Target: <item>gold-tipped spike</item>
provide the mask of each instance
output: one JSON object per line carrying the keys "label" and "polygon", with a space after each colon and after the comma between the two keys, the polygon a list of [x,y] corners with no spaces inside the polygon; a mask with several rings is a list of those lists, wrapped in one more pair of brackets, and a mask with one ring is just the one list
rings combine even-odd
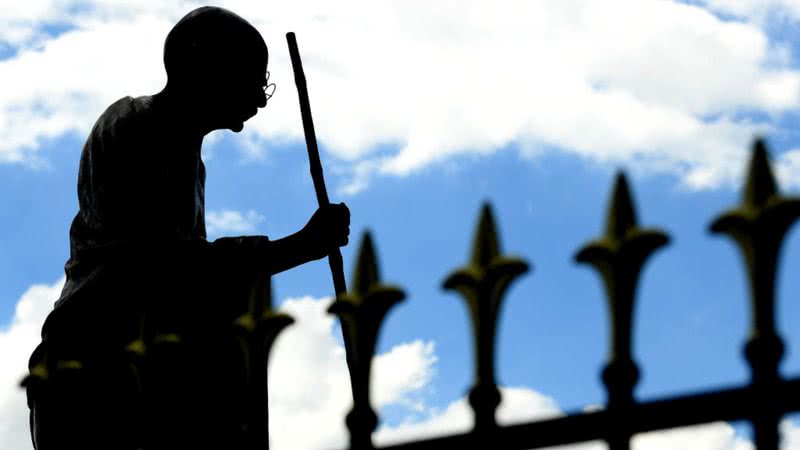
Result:
{"label": "gold-tipped spike", "polygon": [[754,412],[760,420],[754,422],[754,438],[757,448],[776,448],[780,415],[764,405],[778,404],[778,394],[773,388],[780,378],[779,365],[785,348],[775,324],[775,283],[780,251],[785,235],[800,216],[800,197],[788,198],[780,195],[772,172],[770,168],[766,146],[763,140],[757,139],[753,146],[753,152],[743,193],[741,204],[717,217],[711,224],[711,232],[728,234],[738,246],[745,263],[749,280],[751,309],[751,329],[744,351],[746,358],[750,365],[753,385],[758,393],[759,404]]}
{"label": "gold-tipped spike", "polygon": [[258,276],[253,281],[250,287],[246,309],[243,313],[234,319],[233,324],[238,329],[247,333],[253,332],[257,328],[259,319],[272,311],[272,298],[271,279],[267,276]]}
{"label": "gold-tipped spike", "polygon": [[45,363],[41,363],[34,366],[30,371],[30,376],[42,380],[48,380],[49,372]]}
{"label": "gold-tipped spike", "polygon": [[363,298],[372,286],[378,284],[380,280],[378,267],[371,235],[369,231],[365,231],[363,235],[358,258],[353,277],[354,281],[352,290],[359,297]]}
{"label": "gold-tipped spike", "polygon": [[246,332],[250,332],[254,331],[257,323],[256,317],[252,313],[248,312],[237,317],[233,322],[234,327],[236,327]]}
{"label": "gold-tipped spike", "polygon": [[79,370],[85,368],[82,362],[78,360],[63,360],[56,363],[56,368],[60,370]]}
{"label": "gold-tipped spike", "polygon": [[750,287],[750,297],[752,308],[751,329],[746,352],[747,358],[751,362],[754,381],[775,378],[782,353],[782,343],[775,326],[775,280],[781,246],[787,232],[800,216],[800,198],[781,196],[769,165],[767,148],[763,140],[759,139],[754,143],[748,175],[740,205],[723,213],[713,221],[710,228],[713,233],[723,233],[732,238],[739,248],[747,269]]}
{"label": "gold-tipped spike", "polygon": [[397,288],[382,284],[379,278],[378,263],[370,232],[364,232],[360,246],[359,255],[354,274],[354,282],[350,284],[351,291],[338,295],[335,302],[328,308],[328,312],[337,315],[341,321],[353,397],[353,408],[348,415],[346,423],[350,431],[351,448],[372,448],[371,435],[377,425],[377,417],[370,405],[369,386],[371,367],[381,323],[390,309],[405,297],[403,291]]}
{"label": "gold-tipped spike", "polygon": [[146,345],[143,339],[136,339],[125,346],[125,350],[139,357],[143,357],[146,352]]}
{"label": "gold-tipped spike", "polygon": [[147,343],[145,342],[146,336],[145,326],[146,319],[144,313],[139,317],[138,332],[136,338],[127,344],[124,348],[126,352],[128,352],[137,357],[143,357],[147,351]]}
{"label": "gold-tipped spike", "polygon": [[632,346],[631,342],[635,293],[642,267],[653,252],[668,243],[668,235],[656,229],[642,229],[638,227],[635,212],[635,208],[625,175],[621,171],[616,177],[611,201],[609,205],[605,235],[584,245],[575,256],[577,262],[590,264],[597,270],[604,283],[611,319],[610,357],[602,378],[607,387],[609,408],[627,405],[633,401],[633,389],[638,379],[638,370],[632,356]]}
{"label": "gold-tipped spike", "polygon": [[282,331],[286,328],[295,323],[294,319],[290,316],[284,313],[280,313],[270,310],[265,311],[257,323],[255,331],[258,337],[257,341],[261,343],[262,346],[260,350],[263,352],[264,356],[263,360],[266,361],[274,342]]}
{"label": "gold-tipped spike", "polygon": [[500,402],[500,395],[496,386],[494,362],[496,327],[502,300],[509,285],[530,268],[524,260],[501,255],[499,241],[490,205],[486,203],[482,208],[473,243],[473,252],[469,264],[454,271],[446,278],[443,284],[444,289],[457,291],[466,301],[472,323],[476,363],[475,381],[469,395],[469,400],[475,414],[475,430],[492,430],[496,426],[495,411]]}
{"label": "gold-tipped spike", "polygon": [[175,344],[179,344],[183,342],[182,338],[178,334],[174,333],[164,333],[162,334],[158,334],[153,337],[153,343],[162,343]]}
{"label": "gold-tipped spike", "polygon": [[493,260],[499,256],[500,251],[500,247],[497,236],[494,218],[490,204],[488,202],[483,204],[479,222],[473,242],[473,248],[471,262],[473,266],[485,268],[489,266]]}
{"label": "gold-tipped spike", "polygon": [[25,388],[45,382],[49,379],[48,356],[46,350],[42,355],[39,362],[31,368],[27,376],[20,382],[19,386]]}
{"label": "gold-tipped spike", "polygon": [[747,206],[760,207],[765,205],[769,199],[777,193],[777,185],[770,167],[768,155],[764,141],[760,138],[754,142],[752,158],[749,166],[743,201]]}
{"label": "gold-tipped spike", "polygon": [[637,222],[635,210],[631,196],[629,186],[624,172],[620,171],[616,175],[612,198],[612,202],[610,206],[606,224],[606,237],[613,238],[621,239],[630,230],[636,228]]}
{"label": "gold-tipped spike", "polygon": [[616,176],[607,215],[605,235],[586,244],[579,250],[575,257],[577,262],[593,264],[599,268],[615,262],[619,257],[631,262],[636,269],[636,277],[645,260],[653,251],[666,244],[669,239],[667,235],[659,230],[639,228],[636,216],[636,210],[628,183],[624,172],[620,171]]}

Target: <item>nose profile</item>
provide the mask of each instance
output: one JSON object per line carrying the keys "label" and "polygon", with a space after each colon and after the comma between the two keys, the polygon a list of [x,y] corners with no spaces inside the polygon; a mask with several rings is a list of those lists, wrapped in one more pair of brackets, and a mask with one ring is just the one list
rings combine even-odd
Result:
{"label": "nose profile", "polygon": [[259,87],[259,91],[256,105],[259,109],[265,107],[267,102],[267,98],[265,93],[263,89]]}

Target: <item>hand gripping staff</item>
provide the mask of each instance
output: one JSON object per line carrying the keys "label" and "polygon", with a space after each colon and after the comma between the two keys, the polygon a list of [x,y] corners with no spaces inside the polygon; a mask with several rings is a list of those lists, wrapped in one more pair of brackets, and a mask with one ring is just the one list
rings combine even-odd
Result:
{"label": "hand gripping staff", "polygon": [[[307,147],[311,174],[319,207],[329,205],[329,200],[323,175],[310,107],[305,77],[294,33],[289,31],[286,35],[300,103],[302,119]],[[344,294],[346,290],[346,284],[343,269],[343,263],[340,250],[336,248],[328,256],[331,271],[336,295]]]}
{"label": "hand gripping staff", "polygon": [[[330,204],[325,185],[314,128],[304,73],[294,32],[288,32],[286,36],[297,89],[300,103],[301,114],[308,154],[310,169],[318,203],[320,207]],[[341,251],[337,247],[328,255],[329,265],[331,270],[336,296],[346,293],[346,283],[344,275]],[[350,368],[350,362],[351,348],[346,335],[344,335],[344,341],[347,358],[348,368]]]}

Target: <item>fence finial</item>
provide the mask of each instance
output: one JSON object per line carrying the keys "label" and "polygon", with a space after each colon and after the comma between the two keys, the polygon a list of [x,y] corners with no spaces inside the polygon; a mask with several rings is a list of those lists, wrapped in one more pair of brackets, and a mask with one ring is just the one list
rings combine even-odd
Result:
{"label": "fence finial", "polygon": [[470,391],[469,400],[475,415],[475,433],[485,437],[496,426],[495,411],[501,400],[499,391],[496,385],[494,363],[496,326],[502,299],[509,285],[519,276],[528,270],[528,264],[520,259],[507,257],[500,254],[500,246],[490,205],[486,202],[483,206],[473,242],[473,249],[470,263],[450,274],[444,282],[444,289],[458,291],[467,302],[472,321],[476,355],[476,372],[474,384]]}
{"label": "fence finial", "polygon": [[755,446],[760,450],[778,450],[778,425],[780,418],[776,386],[780,381],[778,366],[783,354],[783,343],[775,328],[775,279],[780,250],[785,234],[800,215],[800,198],[787,198],[780,195],[769,164],[766,146],[760,138],[753,145],[753,151],[741,205],[724,213],[714,220],[710,228],[713,233],[723,233],[732,237],[741,250],[748,272],[752,314],[752,324],[750,336],[745,346],[745,355],[750,365],[755,392],[754,405],[754,428]]}
{"label": "fence finial", "polygon": [[610,308],[612,331],[611,354],[610,363],[631,359],[631,331],[635,292],[639,275],[644,264],[651,254],[669,241],[668,235],[657,229],[639,229],[636,217],[635,208],[624,172],[617,173],[607,218],[605,236],[591,241],[581,248],[575,257],[577,262],[590,264],[598,271],[603,279]]}
{"label": "fence finial", "polygon": [[250,369],[251,401],[249,405],[250,413],[245,416],[251,418],[252,423],[247,424],[250,432],[249,440],[252,444],[252,448],[258,448],[269,449],[269,432],[268,425],[269,421],[268,398],[268,364],[271,351],[278,336],[283,330],[294,323],[294,319],[287,314],[278,312],[272,309],[272,286],[270,277],[259,277],[254,283],[251,293],[255,301],[251,302],[252,308],[249,313],[256,319],[253,331],[245,334],[249,341],[247,346],[252,352],[248,359]]}
{"label": "fence finial", "polygon": [[[621,415],[620,420],[624,424],[626,410],[633,402],[633,389],[639,379],[639,370],[632,356],[632,321],[636,287],[641,270],[645,262],[654,251],[668,243],[668,236],[660,230],[638,228],[634,205],[625,175],[620,171],[616,177],[606,224],[605,236],[590,242],[578,251],[575,258],[577,262],[590,264],[599,272],[604,282],[611,318],[611,353],[609,361],[603,371],[603,380],[608,392],[608,409]],[[622,427],[618,427],[616,434],[608,436],[607,441],[611,450],[629,449],[630,434]]]}
{"label": "fence finial", "polygon": [[370,233],[365,231],[362,238],[358,260],[351,285],[351,291],[339,296],[329,309],[329,313],[336,314],[340,319],[344,333],[352,344],[350,367],[351,371],[351,384],[354,404],[345,421],[350,432],[351,450],[363,450],[373,448],[371,434],[377,426],[377,417],[370,404],[369,385],[372,359],[374,354],[380,325],[389,309],[406,297],[403,291],[395,287],[382,284],[380,280],[377,260]]}

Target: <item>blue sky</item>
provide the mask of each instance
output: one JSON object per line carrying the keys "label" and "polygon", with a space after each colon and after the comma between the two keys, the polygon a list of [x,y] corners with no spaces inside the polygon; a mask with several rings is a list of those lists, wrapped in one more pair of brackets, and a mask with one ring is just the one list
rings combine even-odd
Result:
{"label": "blue sky", "polygon": [[[496,59],[481,60],[481,82],[462,91],[460,78],[442,86],[449,63],[465,74],[460,56],[509,38],[493,28],[509,19],[499,6],[496,19],[476,5],[474,27],[486,27],[486,40],[459,36],[458,20],[440,22],[451,10],[419,7],[414,25],[401,25],[409,11],[374,11],[377,23],[397,32],[396,42],[379,33],[369,45],[360,40],[369,27],[324,43],[325,31],[347,28],[346,13],[315,4],[318,13],[279,8],[263,17],[253,6],[222,3],[257,24],[274,55],[269,68],[278,87],[273,101],[239,134],[220,132],[205,141],[206,207],[216,228],[211,237],[256,233],[278,238],[300,229],[316,207],[282,32],[296,30],[304,60],[331,199],[346,202],[352,211],[351,244],[342,251],[349,279],[362,230],[373,231],[384,280],[404,287],[409,298],[387,316],[377,352],[390,364],[403,364],[394,351],[416,341],[419,352],[407,365],[419,368],[381,407],[390,428],[436,420],[464,395],[473,378],[467,311],[461,299],[440,289],[446,274],[467,262],[480,205],[487,200],[493,205],[504,252],[525,258],[534,268],[510,288],[502,311],[497,363],[499,383],[550,397],[561,410],[573,411],[605,401],[599,374],[607,354],[608,317],[600,280],[593,271],[572,262],[578,247],[602,233],[613,174],[623,168],[629,175],[641,225],[661,227],[672,241],[649,261],[641,278],[634,323],[634,353],[644,375],[636,391],[640,400],[746,382],[749,376],[741,350],[751,320],[743,268],[734,244],[707,231],[712,219],[736,203],[752,137],[761,131],[767,138],[785,192],[797,194],[800,183],[800,136],[795,128],[800,110],[800,65],[796,30],[800,9],[787,2],[705,2],[691,6],[657,1],[610,4],[642,15],[645,24],[651,8],[676,30],[709,22],[708,37],[697,42],[697,54],[684,50],[660,54],[648,53],[649,35],[644,35],[641,54],[612,38],[586,44],[597,30],[575,18],[589,10],[575,1],[552,15],[553,35],[562,36],[559,25],[571,30],[567,38],[584,44],[557,49],[565,61],[579,61],[583,51],[609,54],[609,60],[584,68],[593,88],[580,95],[579,83],[553,88],[561,97],[550,100],[546,82],[558,79],[558,69],[544,69],[549,57],[544,44],[540,58],[508,69],[524,73],[507,77]],[[24,76],[26,68],[61,64],[47,48],[80,49],[80,32],[108,32],[126,46],[135,26],[153,26],[141,53],[162,41],[168,26],[192,7],[126,6],[122,3],[73,9],[64,26],[36,10],[12,23],[23,31],[5,36],[1,62],[22,94],[0,96],[1,135],[7,143],[0,147],[0,235],[2,239],[0,298],[1,347],[25,355],[36,342],[19,339],[14,327],[41,325],[22,321],[17,304],[36,284],[57,292],[68,252],[68,227],[77,209],[76,182],[78,160],[87,129],[110,99],[155,92],[161,75],[157,62],[127,72],[113,59],[96,63],[115,80],[91,89],[72,79],[90,66],[47,75],[51,88],[29,88]],[[785,241],[778,290],[778,326],[788,348],[781,372],[789,377],[800,372],[800,302],[800,234],[796,226]],[[319,261],[273,277],[275,298],[307,313],[333,291],[326,261]],[[367,59],[382,43],[393,50],[418,49],[406,64],[361,74],[346,62]],[[692,61],[720,57],[718,70],[746,80],[717,90],[725,76]],[[0,414],[26,414],[6,386]],[[20,432],[0,428],[0,438],[20,449]],[[610,19],[600,27],[627,36],[623,24]],[[731,439],[717,449],[745,449],[748,443]],[[654,43],[691,44],[677,33]],[[405,71],[399,82],[370,79]],[[671,448],[668,436],[644,448]],[[362,45],[353,51],[331,52],[334,45]],[[765,50],[748,50],[760,37],[766,39]],[[564,66],[563,79],[577,76],[571,63]],[[686,91],[711,92],[706,99],[682,93]],[[418,46],[427,39],[442,52]],[[139,62],[137,50],[130,48],[130,63]],[[511,414],[518,418],[541,410],[532,409]],[[287,361],[279,349],[272,363]],[[521,36],[518,51],[526,48],[528,36]],[[505,51],[501,45],[482,54],[496,54]],[[321,326],[329,340],[339,334]],[[627,75],[641,73],[650,83]],[[504,84],[528,80],[512,89]],[[545,100],[526,94],[528,88]]]}

